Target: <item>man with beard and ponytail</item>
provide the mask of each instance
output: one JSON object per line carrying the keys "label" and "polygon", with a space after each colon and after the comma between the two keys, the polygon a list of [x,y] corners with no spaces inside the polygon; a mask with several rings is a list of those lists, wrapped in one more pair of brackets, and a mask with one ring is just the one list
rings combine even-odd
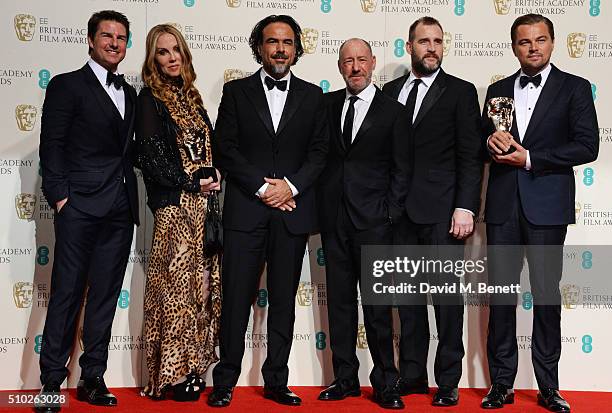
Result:
{"label": "man with beard and ponytail", "polygon": [[286,405],[300,405],[302,400],[287,388],[289,371],[287,364],[291,348],[295,315],[295,301],[308,234],[317,230],[314,185],[325,165],[328,141],[322,91],[319,87],[301,80],[289,71],[302,55],[301,29],[294,19],[285,15],[271,15],[256,23],[249,40],[254,57],[263,67],[251,76],[225,83],[218,113],[213,149],[214,159],[227,178],[224,205],[224,252],[222,268],[223,301],[220,330],[220,360],[213,372],[214,387],[207,404],[216,407],[228,406],[240,374],[245,345],[244,337],[263,265],[267,264],[268,313],[267,332],[267,357],[262,367],[265,397]]}
{"label": "man with beard and ponytail", "polygon": [[[382,90],[406,106],[406,115],[411,120],[410,139],[410,161],[409,190],[405,202],[406,218],[400,223],[395,240],[397,244],[445,246],[439,252],[456,245],[461,255],[463,241],[472,234],[474,227],[474,216],[478,213],[482,172],[482,163],[480,157],[480,127],[478,97],[474,85],[444,72],[441,67],[443,52],[443,30],[440,23],[432,17],[422,17],[411,24],[406,49],[411,58],[411,72],[387,84]],[[439,339],[434,366],[435,380],[439,388],[433,398],[433,406],[450,406],[458,403],[458,386],[462,371],[463,345],[463,305],[460,297],[444,300],[438,296],[432,296]],[[426,295],[412,305],[404,305],[398,307],[401,326],[400,355],[399,359],[400,377],[397,386],[399,394],[428,393],[427,360],[430,339]],[[439,276],[431,275],[428,282],[441,282]]]}

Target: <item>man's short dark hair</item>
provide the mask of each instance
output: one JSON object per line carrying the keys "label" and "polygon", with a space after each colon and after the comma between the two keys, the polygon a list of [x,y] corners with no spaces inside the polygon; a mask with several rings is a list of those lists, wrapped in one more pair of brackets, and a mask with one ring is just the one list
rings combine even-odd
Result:
{"label": "man's short dark hair", "polygon": [[[87,29],[87,35],[89,39],[93,40],[98,29],[100,22],[105,21],[112,21],[117,22],[121,24],[125,27],[127,36],[129,36],[129,28],[130,24],[129,21],[125,15],[119,12],[112,10],[103,10],[93,14],[90,18],[88,22]],[[91,47],[88,51],[91,52]]]}
{"label": "man's short dark hair", "polygon": [[531,25],[544,22],[548,28],[549,33],[552,41],[554,41],[554,27],[552,21],[548,18],[542,15],[538,14],[528,14],[517,17],[511,27],[511,40],[513,45],[516,40],[518,26],[525,25]]}
{"label": "man's short dark hair", "polygon": [[443,33],[443,28],[438,20],[432,17],[428,16],[425,16],[418,19],[412,23],[409,29],[409,36],[408,41],[411,42],[414,40],[415,34],[416,29],[419,24],[428,25],[437,25]]}
{"label": "man's short dark hair", "polygon": [[285,15],[270,15],[257,23],[252,30],[249,40],[249,44],[253,55],[257,63],[262,63],[262,58],[259,52],[258,47],[263,44],[263,31],[269,24],[276,23],[284,23],[290,26],[294,33],[295,57],[293,64],[297,63],[297,62],[304,52],[301,40],[302,29],[299,25],[291,16]]}

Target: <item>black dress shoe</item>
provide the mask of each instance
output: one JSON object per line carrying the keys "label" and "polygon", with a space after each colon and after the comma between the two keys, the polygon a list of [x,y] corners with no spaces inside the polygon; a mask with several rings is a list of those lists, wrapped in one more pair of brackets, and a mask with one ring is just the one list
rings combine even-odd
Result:
{"label": "black dress shoe", "polygon": [[335,380],[332,384],[321,392],[318,397],[318,400],[327,401],[333,401],[342,400],[348,397],[357,397],[361,395],[361,391],[358,382],[354,382],[350,383],[346,381],[339,380]]}
{"label": "black dress shoe", "polygon": [[[46,383],[41,389],[38,396],[46,396],[42,398],[49,400],[49,397],[52,401],[56,398],[55,396],[60,394],[60,384],[52,383]],[[44,404],[40,403],[35,403],[34,406],[36,413],[43,413],[60,412],[60,403],[48,403]]]}
{"label": "black dress shoe", "polygon": [[207,404],[212,407],[226,407],[230,405],[232,399],[233,389],[232,387],[222,386],[213,386],[213,390],[208,397]]}
{"label": "black dress shoe", "polygon": [[488,394],[484,397],[481,403],[481,407],[484,409],[501,409],[506,404],[514,404],[514,390],[502,384],[493,384],[490,389]]}
{"label": "black dress shoe", "polygon": [[394,388],[389,388],[382,391],[378,391],[374,389],[373,399],[381,408],[388,409],[404,409],[404,404],[400,396]]}
{"label": "black dress shoe", "polygon": [[99,376],[97,377],[80,379],[77,386],[77,399],[81,401],[85,401],[92,405],[107,406],[117,406],[117,398],[111,393],[109,391],[105,384],[103,377]]}
{"label": "black dress shoe", "polygon": [[396,384],[395,388],[399,395],[404,396],[411,394],[429,394],[429,389],[427,380],[420,380],[416,381],[399,378]]}
{"label": "black dress shoe", "polygon": [[458,404],[459,397],[458,388],[452,387],[441,386],[437,391],[434,396],[432,402],[432,406],[453,406]]}
{"label": "black dress shoe", "polygon": [[554,389],[540,389],[540,390],[537,396],[538,404],[544,407],[548,410],[552,412],[561,412],[565,413],[570,412],[570,406],[568,402],[561,396],[558,390]]}
{"label": "black dress shoe", "polygon": [[264,397],[268,399],[272,400],[280,404],[292,406],[299,406],[301,403],[301,399],[286,386],[270,387],[264,385]]}

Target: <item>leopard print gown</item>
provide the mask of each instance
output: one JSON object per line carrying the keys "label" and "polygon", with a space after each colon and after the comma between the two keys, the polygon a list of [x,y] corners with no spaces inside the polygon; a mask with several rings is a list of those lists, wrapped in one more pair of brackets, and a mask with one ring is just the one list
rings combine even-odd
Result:
{"label": "leopard print gown", "polygon": [[[143,392],[152,397],[161,397],[165,387],[174,383],[191,372],[203,375],[209,366],[218,360],[215,350],[218,335],[221,306],[220,257],[215,255],[210,258],[205,257],[203,247],[205,216],[207,200],[203,194],[183,192],[180,197],[180,206],[166,206],[155,211],[153,242],[147,274],[144,309],[145,315],[146,359],[149,374],[149,381]],[[185,133],[177,135],[183,168],[190,177],[203,164],[191,161],[181,143]],[[187,102],[179,100],[177,105],[182,115],[189,109]],[[208,130],[206,130],[206,149],[210,155],[210,142]]]}

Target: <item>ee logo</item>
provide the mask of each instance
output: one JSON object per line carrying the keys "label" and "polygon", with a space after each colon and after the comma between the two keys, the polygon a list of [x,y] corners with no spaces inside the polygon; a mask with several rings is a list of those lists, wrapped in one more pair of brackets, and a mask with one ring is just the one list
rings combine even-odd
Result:
{"label": "ee logo", "polygon": [[39,265],[43,266],[48,264],[49,262],[49,250],[47,246],[40,246],[37,250],[36,260]]}
{"label": "ee logo", "polygon": [[455,0],[454,2],[455,8],[454,6],[454,11],[455,15],[460,16],[462,16],[465,12],[465,0]]}
{"label": "ee logo", "polygon": [[132,46],[132,33],[131,30],[128,34],[128,37],[127,48],[131,48]]}
{"label": "ee logo", "polygon": [[600,7],[601,1],[599,0],[590,0],[589,14],[593,17],[595,17],[599,16],[601,12]]}
{"label": "ee logo", "polygon": [[330,82],[327,80],[321,80],[319,84],[319,85],[323,91],[323,93],[328,93],[331,86]]}
{"label": "ee logo", "polygon": [[36,354],[40,354],[42,346],[42,335],[37,335],[35,338],[34,343],[35,341],[34,350]]}
{"label": "ee logo", "polygon": [[588,335],[584,335],[582,338],[582,351],[587,354],[592,352],[593,351],[593,347],[592,345],[593,341],[592,336]]}
{"label": "ee logo", "polygon": [[118,300],[118,307],[122,309],[125,309],[129,307],[130,299],[130,294],[128,290],[121,290]]}
{"label": "ee logo", "polygon": [[591,83],[592,96],[594,101],[597,99],[597,86],[593,83]]}
{"label": "ee logo", "polygon": [[331,10],[331,0],[321,0],[321,4],[320,8],[323,13],[329,13]]}
{"label": "ee logo", "polygon": [[268,302],[268,293],[266,289],[260,289],[258,292],[256,302],[258,307],[262,308],[266,307]]}
{"label": "ee logo", "polygon": [[531,310],[533,307],[533,297],[531,293],[529,292],[524,292],[522,295],[523,302],[522,305],[523,309],[527,310]]}
{"label": "ee logo", "polygon": [[582,253],[582,268],[587,270],[592,268],[592,256],[593,258],[592,252],[587,250]]}
{"label": "ee logo", "polygon": [[325,266],[325,261],[324,252],[322,248],[318,248],[317,251],[316,256],[317,254],[317,264],[320,266]]}
{"label": "ee logo", "polygon": [[184,0],[183,2],[186,7],[193,7],[195,4],[195,0]]}
{"label": "ee logo", "polygon": [[316,339],[316,346],[317,350],[324,350],[326,347],[326,335],[324,332],[320,331],[321,332],[316,333],[315,337]]}
{"label": "ee logo", "polygon": [[588,167],[584,169],[583,173],[584,179],[583,177],[583,182],[585,186],[589,186],[593,185],[594,181],[594,169],[590,167]]}
{"label": "ee logo", "polygon": [[45,69],[41,69],[38,74],[39,78],[38,84],[41,89],[46,89],[50,80],[51,76],[51,74],[49,70]]}
{"label": "ee logo", "polygon": [[404,40],[400,38],[399,38],[394,41],[394,55],[399,58],[404,56],[405,49],[404,48]]}

